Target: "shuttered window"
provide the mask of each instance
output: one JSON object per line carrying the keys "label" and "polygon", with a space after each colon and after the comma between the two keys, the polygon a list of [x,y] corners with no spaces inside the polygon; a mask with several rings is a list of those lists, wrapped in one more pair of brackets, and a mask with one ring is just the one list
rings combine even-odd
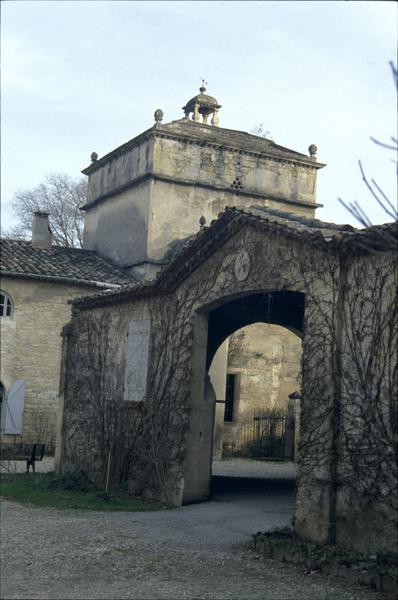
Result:
{"label": "shuttered window", "polygon": [[124,401],[139,402],[144,400],[146,395],[149,351],[150,331],[150,320],[135,320],[129,322],[126,361],[124,391]]}
{"label": "shuttered window", "polygon": [[25,380],[17,380],[10,388],[6,396],[5,403],[3,410],[3,434],[18,435],[22,433],[24,406]]}

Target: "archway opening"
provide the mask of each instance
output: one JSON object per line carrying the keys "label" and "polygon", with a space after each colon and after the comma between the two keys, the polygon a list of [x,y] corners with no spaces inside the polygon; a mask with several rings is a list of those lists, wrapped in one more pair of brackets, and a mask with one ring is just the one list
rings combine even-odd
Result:
{"label": "archway opening", "polygon": [[[293,461],[295,457],[296,419],[296,415],[301,386],[301,338],[291,331],[281,326],[267,323],[254,323],[238,330],[227,338],[218,349],[209,368],[210,381],[214,390],[216,404],[213,440],[213,473],[224,472],[234,472],[240,464],[243,469],[245,459],[249,461]],[[261,467],[250,464],[253,473],[262,473]],[[228,467],[223,468],[217,461],[230,460]],[[285,464],[280,470],[284,472],[293,472]],[[268,471],[273,472],[271,466]]]}
{"label": "archway opening", "polygon": [[[243,429],[239,426],[240,416],[253,410],[257,401],[257,408],[264,408],[268,400],[268,408],[277,410],[280,405],[279,392],[283,393],[278,376],[284,366],[284,354],[283,343],[277,334],[288,337],[292,331],[296,349],[300,347],[304,323],[305,297],[301,292],[282,290],[251,293],[221,300],[201,309],[198,314],[194,339],[194,368],[191,392],[191,425],[189,433],[184,491],[184,503],[208,499],[211,489],[213,458],[220,459],[228,453],[228,446],[233,451],[245,445],[239,437]],[[268,372],[259,377],[258,373],[253,375],[260,380],[258,388],[264,388],[269,382],[272,388],[267,391],[267,398],[261,399],[261,389],[258,400],[242,399],[242,391],[250,396],[250,364],[251,359],[268,366]],[[238,404],[227,406],[227,393],[236,393],[236,383],[240,383],[240,396]],[[296,372],[294,385],[290,380],[291,391],[285,395],[300,391],[299,377]],[[260,338],[263,345],[268,346],[271,353],[271,361],[256,344]],[[300,364],[300,357],[296,357],[296,364]],[[257,372],[262,370],[257,363]],[[230,343],[231,352],[227,351]],[[236,367],[240,360],[241,367]],[[229,435],[225,435],[229,427]]]}

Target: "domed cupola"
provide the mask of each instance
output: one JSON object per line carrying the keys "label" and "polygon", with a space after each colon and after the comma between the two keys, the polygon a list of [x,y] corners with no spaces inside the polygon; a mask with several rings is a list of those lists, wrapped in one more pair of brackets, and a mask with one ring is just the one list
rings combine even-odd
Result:
{"label": "domed cupola", "polygon": [[221,107],[218,102],[214,97],[205,94],[207,82],[203,80],[202,86],[200,88],[200,93],[188,101],[186,105],[182,109],[185,114],[185,119],[189,119],[191,112],[192,114],[191,118],[194,122],[198,122],[201,114],[203,120],[203,124],[207,125],[210,114],[213,115],[211,121],[211,125],[217,126],[219,122],[218,116],[218,112]]}

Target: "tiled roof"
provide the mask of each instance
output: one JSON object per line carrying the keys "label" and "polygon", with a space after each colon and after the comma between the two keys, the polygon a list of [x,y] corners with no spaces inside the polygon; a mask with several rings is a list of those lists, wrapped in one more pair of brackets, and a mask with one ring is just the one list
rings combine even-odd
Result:
{"label": "tiled roof", "polygon": [[134,278],[126,274],[109,261],[98,256],[95,252],[81,249],[54,246],[49,249],[43,249],[32,246],[31,242],[11,239],[1,239],[1,274],[11,276],[65,282],[78,285],[86,285],[94,287],[124,285],[135,282]]}
{"label": "tiled roof", "polygon": [[126,286],[119,290],[110,290],[89,296],[75,299],[73,304],[81,308],[114,304],[131,300],[169,293],[195,269],[201,264],[223,243],[238,232],[246,225],[257,228],[265,233],[269,231],[277,231],[287,237],[293,238],[317,248],[338,253],[345,252],[352,254],[396,250],[397,230],[397,223],[389,223],[360,230],[348,225],[335,224],[263,207],[251,207],[245,210],[227,207],[212,224],[192,236],[178,242],[167,257],[170,261],[158,274],[156,279]]}
{"label": "tiled roof", "polygon": [[264,220],[282,224],[300,231],[305,231],[309,233],[324,231],[326,235],[334,235],[349,234],[358,231],[352,225],[331,223],[314,218],[311,218],[280,210],[273,208],[252,205],[251,207],[241,209],[227,208],[241,214],[249,214]]}

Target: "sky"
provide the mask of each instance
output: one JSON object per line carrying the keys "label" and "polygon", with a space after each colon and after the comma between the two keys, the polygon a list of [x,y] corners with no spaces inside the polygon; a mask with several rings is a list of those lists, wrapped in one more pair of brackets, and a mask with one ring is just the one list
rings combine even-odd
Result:
{"label": "sky", "polygon": [[397,58],[397,6],[395,2],[373,1],[292,1],[210,1],[51,1],[7,1],[2,2],[1,46],[2,92],[2,226],[5,230],[16,222],[11,209],[14,192],[37,186],[49,172],[63,172],[77,179],[90,161],[90,153],[95,150],[100,157],[153,125],[153,110],[162,108],[165,123],[183,117],[182,106],[197,93],[203,77],[208,83],[207,91],[221,103],[220,126],[249,132],[260,123],[276,143],[306,154],[309,144],[318,145],[318,160],[328,165],[318,172],[317,201],[325,206],[317,211],[316,216],[329,222],[358,224],[338,202],[340,196],[347,202],[358,201],[374,224],[391,220],[369,195],[357,166],[360,158],[368,178],[374,178],[394,204],[396,196],[396,158],[393,152],[371,142],[370,136],[387,143],[396,133],[396,91],[389,63]]}

